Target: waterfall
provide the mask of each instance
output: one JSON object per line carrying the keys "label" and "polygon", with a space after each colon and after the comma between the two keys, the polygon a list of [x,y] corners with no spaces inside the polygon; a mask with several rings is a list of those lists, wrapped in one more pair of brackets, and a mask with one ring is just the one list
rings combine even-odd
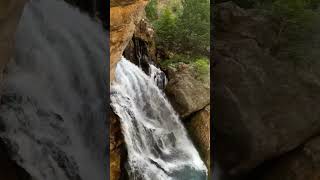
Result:
{"label": "waterfall", "polygon": [[151,64],[149,66],[149,73],[151,78],[154,82],[160,89],[164,89],[167,84],[168,81],[166,77],[165,73],[158,68]]}
{"label": "waterfall", "polygon": [[17,32],[14,62],[8,67],[5,83],[5,88],[0,101],[0,141],[4,144],[12,159],[29,174],[32,179],[37,180],[107,180],[107,146],[108,140],[107,135],[105,107],[106,91],[104,80],[107,52],[107,34],[102,27],[77,9],[68,5],[64,1],[54,0],[32,0],[26,6]]}
{"label": "waterfall", "polygon": [[137,180],[205,180],[207,176],[207,170],[197,151],[192,143],[189,139],[185,129],[176,113],[166,98],[164,94],[157,86],[156,81],[145,73],[135,65],[123,58],[118,63],[116,69],[116,80],[111,87],[111,105],[116,114],[120,117],[121,124],[128,153],[128,172],[130,179]]}

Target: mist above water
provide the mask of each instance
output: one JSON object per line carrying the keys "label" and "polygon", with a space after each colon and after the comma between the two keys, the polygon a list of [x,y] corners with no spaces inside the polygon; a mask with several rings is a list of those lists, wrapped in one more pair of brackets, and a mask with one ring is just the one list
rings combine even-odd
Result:
{"label": "mist above water", "polygon": [[45,180],[102,180],[107,179],[107,133],[105,108],[106,91],[103,78],[107,62],[107,34],[102,27],[77,9],[68,5],[64,1],[52,0],[32,0],[25,8],[18,30],[16,40],[15,61],[9,64],[4,93],[0,103],[0,123],[4,124],[5,130],[0,132],[0,138],[5,140],[14,160],[31,175],[32,179]]}
{"label": "mist above water", "polygon": [[152,78],[148,76],[137,66],[123,58],[117,65],[116,70],[116,80],[111,87],[111,105],[115,113],[120,117],[121,125],[128,153],[128,172],[130,179],[135,180],[205,180],[207,176],[207,170],[197,151],[192,143],[189,139],[185,129],[178,116],[161,90],[157,86],[160,77],[155,77],[154,74],[162,74],[153,69],[151,74]]}

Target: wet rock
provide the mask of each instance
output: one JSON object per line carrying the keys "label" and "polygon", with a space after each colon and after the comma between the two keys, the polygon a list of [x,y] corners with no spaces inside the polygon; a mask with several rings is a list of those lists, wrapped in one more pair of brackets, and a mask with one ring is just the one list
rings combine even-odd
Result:
{"label": "wet rock", "polygon": [[149,64],[157,61],[156,56],[156,54],[155,33],[151,25],[147,20],[144,16],[136,27],[134,34],[132,38],[128,44],[124,52],[124,57],[143,69],[148,75],[149,72]]}
{"label": "wet rock", "polygon": [[203,109],[195,113],[185,124],[191,138],[198,149],[202,158],[206,164],[207,167],[210,168],[210,106],[211,105],[207,106]]}

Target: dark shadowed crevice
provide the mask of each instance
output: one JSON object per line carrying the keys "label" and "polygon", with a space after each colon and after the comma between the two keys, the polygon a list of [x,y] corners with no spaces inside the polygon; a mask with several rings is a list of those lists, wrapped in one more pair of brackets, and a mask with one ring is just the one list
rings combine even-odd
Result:
{"label": "dark shadowed crevice", "polygon": [[25,169],[19,166],[16,162],[11,159],[10,160],[11,155],[11,151],[9,146],[5,139],[4,138],[0,138],[0,179],[3,180],[31,180],[31,176],[27,173]]}

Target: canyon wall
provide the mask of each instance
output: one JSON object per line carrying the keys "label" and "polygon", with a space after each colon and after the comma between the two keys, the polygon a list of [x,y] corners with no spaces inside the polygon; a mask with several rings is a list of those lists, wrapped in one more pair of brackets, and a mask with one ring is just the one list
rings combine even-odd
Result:
{"label": "canyon wall", "polygon": [[110,76],[111,82],[114,78],[114,73],[115,67],[117,63],[120,59],[124,50],[131,39],[135,30],[136,25],[139,23],[144,13],[144,9],[149,0],[123,0],[119,1],[115,0],[111,0],[110,3],[111,7],[110,12]]}

